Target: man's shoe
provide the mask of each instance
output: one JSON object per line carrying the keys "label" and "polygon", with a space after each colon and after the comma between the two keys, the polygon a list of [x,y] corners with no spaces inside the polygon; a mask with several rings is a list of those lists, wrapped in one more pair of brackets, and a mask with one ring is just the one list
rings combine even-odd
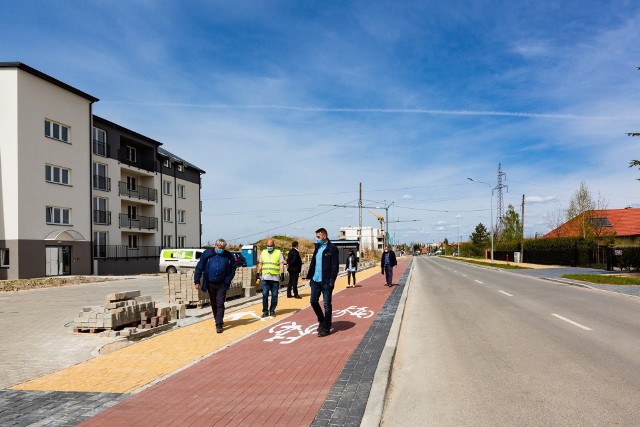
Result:
{"label": "man's shoe", "polygon": [[287,298],[292,298],[292,296],[291,295],[287,295]]}
{"label": "man's shoe", "polygon": [[275,312],[271,312],[270,315],[270,316],[275,318],[276,317],[276,313]]}
{"label": "man's shoe", "polygon": [[268,312],[263,312],[261,317],[264,318],[268,317]]}
{"label": "man's shoe", "polygon": [[298,299],[302,299],[302,297],[298,295],[297,295],[293,298]]}
{"label": "man's shoe", "polygon": [[223,332],[223,328],[220,326],[219,325],[216,329],[217,334],[218,333],[222,333]]}
{"label": "man's shoe", "polygon": [[326,329],[322,328],[318,333],[318,337],[324,337],[330,335],[330,331]]}

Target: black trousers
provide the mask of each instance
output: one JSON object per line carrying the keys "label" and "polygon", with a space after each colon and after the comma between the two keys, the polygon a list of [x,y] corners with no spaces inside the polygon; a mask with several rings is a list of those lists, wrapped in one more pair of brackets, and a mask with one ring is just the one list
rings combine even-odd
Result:
{"label": "black trousers", "polygon": [[289,297],[294,296],[298,296],[298,281],[300,273],[294,273],[290,272],[289,275],[289,280],[287,288],[287,296]]}
{"label": "black trousers", "polygon": [[212,284],[210,282],[207,290],[209,294],[210,298],[212,311],[215,322],[217,327],[222,327],[224,318],[225,308],[226,292],[224,288],[224,283],[218,284]]}

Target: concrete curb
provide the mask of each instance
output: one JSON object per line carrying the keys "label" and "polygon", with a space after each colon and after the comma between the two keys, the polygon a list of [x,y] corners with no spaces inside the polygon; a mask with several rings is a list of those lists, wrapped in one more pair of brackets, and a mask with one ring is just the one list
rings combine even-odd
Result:
{"label": "concrete curb", "polygon": [[381,422],[387,393],[391,377],[391,373],[394,360],[406,302],[409,287],[411,283],[413,270],[413,265],[412,265],[393,321],[375,373],[365,411],[361,421],[361,426],[379,426]]}

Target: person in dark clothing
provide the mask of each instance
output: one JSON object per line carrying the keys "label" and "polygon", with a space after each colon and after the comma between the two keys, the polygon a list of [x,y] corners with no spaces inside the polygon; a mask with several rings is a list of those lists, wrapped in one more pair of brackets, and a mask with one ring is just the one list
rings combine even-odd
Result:
{"label": "person in dark clothing", "polygon": [[[347,288],[355,287],[356,283],[356,274],[358,266],[358,260],[351,248],[348,252],[348,255],[345,266],[345,270],[347,271],[348,283]],[[353,278],[353,285],[351,285],[351,278]]]}
{"label": "person in dark clothing", "polygon": [[386,279],[386,286],[392,287],[393,273],[393,269],[397,264],[396,255],[391,249],[389,245],[386,245],[384,253],[382,254],[381,263],[381,267],[382,271],[381,274],[385,275]]}
{"label": "person in dark clothing", "polygon": [[292,249],[288,253],[286,262],[287,264],[287,270],[289,273],[289,282],[287,288],[287,298],[291,298],[302,299],[298,292],[298,281],[299,277],[302,267],[302,261],[298,249],[298,241],[292,241]]}
{"label": "person in dark clothing", "polygon": [[[316,314],[319,323],[318,330],[318,337],[324,337],[330,334],[332,317],[332,294],[339,269],[339,252],[337,247],[328,240],[326,229],[322,228],[316,230],[316,239],[315,250],[309,268],[307,279],[310,279],[311,294],[310,301],[311,306]],[[319,297],[322,292],[324,307],[324,314],[319,303]]]}
{"label": "person in dark clothing", "polygon": [[215,243],[214,248],[207,249],[202,255],[195,269],[194,276],[194,284],[196,288],[209,293],[213,315],[215,321],[217,333],[223,333],[223,323],[225,307],[226,294],[235,275],[235,260],[232,254],[225,249],[228,243],[223,239],[218,239]]}

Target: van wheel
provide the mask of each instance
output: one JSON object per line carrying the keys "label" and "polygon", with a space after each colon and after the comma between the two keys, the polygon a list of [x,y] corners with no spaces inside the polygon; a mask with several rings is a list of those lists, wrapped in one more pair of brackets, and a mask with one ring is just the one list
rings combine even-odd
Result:
{"label": "van wheel", "polygon": [[172,266],[168,266],[170,267],[167,267],[166,272],[169,273],[173,274],[177,273],[177,271],[176,267]]}

